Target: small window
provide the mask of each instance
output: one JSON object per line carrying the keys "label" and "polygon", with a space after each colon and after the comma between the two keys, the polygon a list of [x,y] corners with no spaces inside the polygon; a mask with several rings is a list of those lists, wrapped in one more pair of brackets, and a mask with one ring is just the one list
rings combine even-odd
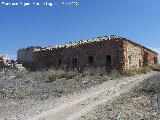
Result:
{"label": "small window", "polygon": [[62,60],[60,58],[59,63],[59,68],[62,64]]}
{"label": "small window", "polygon": [[113,56],[109,55],[104,56],[106,57],[106,70],[107,72],[111,72],[112,68],[112,57]]}
{"label": "small window", "polygon": [[77,58],[73,58],[72,61],[73,64],[73,68],[77,68],[78,62]]}
{"label": "small window", "polygon": [[148,52],[144,52],[143,59],[143,66],[148,66],[149,62],[149,53]]}
{"label": "small window", "polygon": [[144,61],[147,62],[148,62],[149,57],[149,53],[147,52],[145,52],[144,55]]}
{"label": "small window", "polygon": [[93,60],[93,56],[89,56],[88,58],[90,66],[91,64],[92,66],[94,61]]}
{"label": "small window", "polygon": [[157,64],[158,62],[158,58],[156,57],[154,57],[154,64]]}
{"label": "small window", "polygon": [[106,65],[108,69],[110,69],[112,65],[112,56],[110,55],[106,55]]}
{"label": "small window", "polygon": [[128,56],[129,64],[132,64],[131,59],[131,55]]}
{"label": "small window", "polygon": [[141,60],[139,58],[139,67],[141,67]]}

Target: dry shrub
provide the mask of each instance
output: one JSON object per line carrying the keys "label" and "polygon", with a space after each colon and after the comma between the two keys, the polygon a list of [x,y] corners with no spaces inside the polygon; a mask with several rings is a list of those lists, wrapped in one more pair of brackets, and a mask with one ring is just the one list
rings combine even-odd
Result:
{"label": "dry shrub", "polygon": [[135,70],[127,69],[128,70],[123,71],[123,75],[128,76],[132,76],[136,74]]}
{"label": "dry shrub", "polygon": [[114,69],[113,71],[112,69],[109,75],[113,77],[121,77],[121,72],[117,70]]}
{"label": "dry shrub", "polygon": [[86,76],[86,75],[91,76],[102,76],[106,74],[106,69],[98,67],[96,68],[91,67],[93,68],[85,68],[83,72],[83,75]]}
{"label": "dry shrub", "polygon": [[123,75],[128,76],[132,76],[138,74],[145,74],[151,71],[152,70],[148,67],[143,67],[141,68],[134,68],[123,71]]}
{"label": "dry shrub", "polygon": [[27,74],[30,72],[25,69],[21,70],[8,68],[7,69],[3,69],[3,71],[1,73],[6,76],[13,76],[17,78],[22,78]]}
{"label": "dry shrub", "polygon": [[16,78],[22,78],[27,74],[29,74],[29,71],[28,71],[24,69],[25,70],[19,70],[21,71],[17,70],[16,69],[15,74]]}
{"label": "dry shrub", "polygon": [[65,78],[70,79],[71,79],[79,74],[78,73],[78,72],[74,70],[75,71],[72,70],[68,71],[60,69],[57,70],[53,69],[49,69],[47,72],[47,76],[49,80],[49,81],[46,82],[51,82],[57,79]]}
{"label": "dry shrub", "polygon": [[160,64],[155,64],[157,65],[152,65],[151,68],[153,71],[160,71]]}
{"label": "dry shrub", "polygon": [[143,68],[139,68],[137,71],[138,74],[142,74],[141,73],[145,74],[151,71],[152,70],[148,67],[141,67]]}

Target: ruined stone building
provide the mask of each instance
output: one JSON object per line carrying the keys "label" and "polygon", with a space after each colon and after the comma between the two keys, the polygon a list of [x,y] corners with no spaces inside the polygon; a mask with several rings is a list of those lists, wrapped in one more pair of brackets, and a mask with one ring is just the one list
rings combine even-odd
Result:
{"label": "ruined stone building", "polygon": [[8,55],[9,54],[0,54],[0,68],[3,68],[7,66],[7,63],[10,59]]}
{"label": "ruined stone building", "polygon": [[6,68],[13,68],[21,70],[25,68],[21,65],[23,64],[19,64],[15,61],[10,58],[8,54],[0,54],[0,70]]}
{"label": "ruined stone building", "polygon": [[25,66],[33,70],[36,70],[42,68],[46,68],[53,67],[58,68],[60,67],[65,68],[69,68],[74,69],[72,68],[82,69],[86,67],[104,67],[107,69],[112,69],[123,70],[130,69],[134,67],[141,67],[148,66],[153,64],[157,64],[158,60],[157,59],[158,53],[152,50],[134,42],[128,39],[114,35],[110,35],[112,36],[107,36],[99,37],[87,40],[82,40],[68,43],[61,45],[57,45],[44,48],[40,47],[34,47],[34,46],[18,50],[17,55],[17,60]]}

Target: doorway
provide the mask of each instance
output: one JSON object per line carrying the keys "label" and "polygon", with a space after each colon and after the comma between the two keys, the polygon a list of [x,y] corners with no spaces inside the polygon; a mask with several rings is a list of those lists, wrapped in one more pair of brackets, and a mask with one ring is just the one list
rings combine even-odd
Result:
{"label": "doorway", "polygon": [[106,64],[107,70],[111,69],[112,63],[112,59],[111,55],[106,55]]}
{"label": "doorway", "polygon": [[88,57],[89,65],[92,66],[94,61],[93,60],[93,56],[90,56]]}
{"label": "doorway", "polygon": [[78,66],[78,62],[77,58],[73,58],[72,60],[73,66],[73,68],[77,68]]}
{"label": "doorway", "polygon": [[58,67],[61,67],[62,63],[62,59],[59,59]]}

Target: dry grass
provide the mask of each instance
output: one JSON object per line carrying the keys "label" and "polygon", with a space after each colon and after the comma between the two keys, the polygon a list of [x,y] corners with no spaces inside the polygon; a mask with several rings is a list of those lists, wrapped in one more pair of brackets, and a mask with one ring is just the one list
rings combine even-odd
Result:
{"label": "dry grass", "polygon": [[132,76],[138,74],[145,74],[153,70],[154,71],[160,71],[160,64],[155,64],[157,65],[153,65],[148,67],[144,67],[138,68],[134,67],[131,69],[130,69],[123,71],[123,75],[128,76]]}
{"label": "dry grass", "polygon": [[53,69],[53,68],[46,70],[39,71],[37,72],[32,73],[34,74],[37,73],[41,75],[39,76],[44,77],[41,79],[45,79],[47,84],[48,83],[55,81],[59,79],[67,79],[65,80],[76,78],[81,78],[93,76],[94,78],[94,76],[97,77],[104,77],[108,76],[109,77],[113,77],[113,78],[121,75],[120,74],[119,72],[115,70],[111,71],[111,73],[107,74],[109,73],[107,73],[105,68],[101,68],[100,67],[96,68],[87,68],[82,71],[83,72],[79,72],[76,70],[71,70],[57,69]]}
{"label": "dry grass", "polygon": [[85,68],[82,74],[85,76],[102,76],[106,74],[107,73],[105,68],[102,68],[98,67],[96,68]]}
{"label": "dry grass", "polygon": [[152,65],[151,68],[153,71],[160,71],[160,64],[155,64],[157,65]]}
{"label": "dry grass", "polygon": [[[6,76],[14,76],[14,78],[24,78],[26,76],[27,78],[27,75],[32,76],[34,77],[33,79],[39,78],[40,79],[45,79],[47,83],[48,82],[52,82],[58,79],[69,79],[76,78],[80,77],[80,78],[88,76],[95,76],[99,77],[110,76],[115,76],[120,75],[118,71],[114,70],[109,73],[107,73],[105,68],[102,68],[99,67],[95,68],[87,68],[85,69],[81,72],[79,72],[75,70],[71,70],[57,69],[51,68],[46,70],[46,69],[39,71],[34,72],[30,72],[26,70],[23,70],[19,71],[16,69],[7,69],[3,71],[3,75]],[[34,76],[36,76],[36,78],[35,78]]]}
{"label": "dry grass", "polygon": [[29,74],[29,71],[25,70],[20,70],[22,71],[16,71],[15,74],[16,78],[22,78],[26,75]]}
{"label": "dry grass", "polygon": [[[43,79],[44,78],[50,79],[46,82],[51,82],[55,80],[63,78],[67,79],[71,79],[75,77],[82,76],[80,77],[89,76],[98,76],[102,77],[108,75],[113,75],[117,76],[117,74],[120,75],[120,72],[116,71],[117,70],[113,70],[109,73],[107,73],[105,68],[98,67],[96,68],[86,68],[81,72],[83,73],[78,73],[78,71],[74,70],[69,70],[57,69],[53,69],[38,71],[43,77],[44,75]],[[151,67],[139,68],[138,69],[135,67],[131,69],[126,70],[122,72],[122,75],[128,76],[132,76],[138,74],[145,74],[151,71],[151,70],[156,71],[160,71],[160,64],[156,64],[158,65],[152,65]],[[30,73],[34,73],[33,74],[36,72],[30,72],[26,70],[21,70],[21,71],[14,69],[6,69],[3,71],[3,75],[11,76],[15,76],[17,78],[22,78],[26,75]],[[2,71],[1,72],[2,74]]]}
{"label": "dry grass", "polygon": [[25,69],[21,70],[14,69],[10,69],[6,68],[8,69],[2,69],[1,72],[1,76],[4,76],[2,75],[7,76],[13,76],[17,78],[22,78],[30,72]]}
{"label": "dry grass", "polygon": [[78,71],[74,70],[69,70],[69,71],[61,69],[56,70],[54,69],[50,69],[48,70],[43,72],[44,75],[44,72],[48,73],[47,74],[47,78],[48,76],[49,81],[46,82],[51,82],[56,80],[59,79],[65,78],[66,79],[71,79],[75,77],[79,77],[92,76],[103,76],[107,74],[106,70],[102,68],[87,68],[83,70],[82,73],[78,73]]}
{"label": "dry grass", "polygon": [[52,69],[47,70],[49,71],[45,71],[47,72],[47,76],[49,80],[49,81],[46,82],[51,82],[56,80],[59,79],[66,78],[67,79],[71,79],[75,77],[76,76],[78,76],[78,72],[76,71],[70,70],[70,71],[59,69],[58,70]]}
{"label": "dry grass", "polygon": [[151,71],[151,68],[149,67],[144,67],[140,68],[137,68],[139,69],[135,68],[126,70],[123,72],[123,75],[128,76],[132,76],[138,74],[145,74]]}

